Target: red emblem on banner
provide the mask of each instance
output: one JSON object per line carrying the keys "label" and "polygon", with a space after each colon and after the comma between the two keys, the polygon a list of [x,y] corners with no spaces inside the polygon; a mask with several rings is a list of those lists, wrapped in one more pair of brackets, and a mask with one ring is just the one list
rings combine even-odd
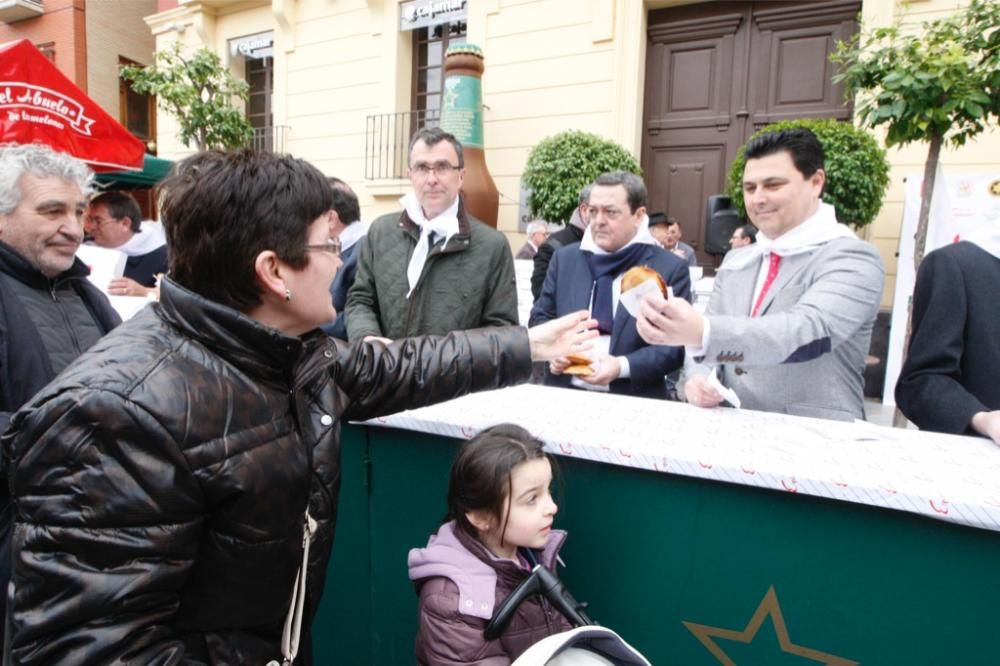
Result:
{"label": "red emblem on banner", "polygon": [[142,168],[145,149],[143,143],[100,107],[63,74],[27,39],[0,45],[0,143],[40,143],[83,160],[97,171],[138,170]]}

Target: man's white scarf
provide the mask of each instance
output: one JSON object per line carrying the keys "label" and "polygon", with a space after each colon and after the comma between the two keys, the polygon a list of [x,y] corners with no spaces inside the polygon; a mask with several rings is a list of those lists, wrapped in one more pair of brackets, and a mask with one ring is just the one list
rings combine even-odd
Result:
{"label": "man's white scarf", "polygon": [[457,195],[451,206],[439,215],[429,221],[425,216],[419,201],[414,193],[410,192],[403,196],[400,201],[409,217],[421,230],[420,236],[409,263],[407,270],[409,289],[406,297],[409,298],[417,284],[422,273],[429,251],[429,237],[432,232],[444,237],[444,244],[447,244],[449,238],[459,232],[457,213],[460,199]]}
{"label": "man's white scarf", "polygon": [[366,235],[370,224],[359,221],[355,221],[346,225],[339,235],[339,239],[341,242],[341,251],[345,252],[354,245]]}
{"label": "man's white scarf", "polygon": [[129,256],[139,256],[147,254],[166,244],[165,234],[162,224],[152,221],[143,221],[140,226],[141,232],[133,234],[131,238],[125,243],[115,249]]}
{"label": "man's white scarf", "polygon": [[856,234],[846,226],[837,222],[834,206],[820,201],[815,213],[800,225],[774,239],[767,237],[762,230],[758,232],[756,243],[729,252],[719,270],[740,270],[757,262],[763,257],[772,253],[785,257],[811,252],[832,240],[845,237],[856,238]]}

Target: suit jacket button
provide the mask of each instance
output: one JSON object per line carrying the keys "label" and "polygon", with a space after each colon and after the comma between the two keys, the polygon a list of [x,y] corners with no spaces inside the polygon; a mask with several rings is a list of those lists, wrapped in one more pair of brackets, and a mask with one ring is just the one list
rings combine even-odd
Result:
{"label": "suit jacket button", "polygon": [[739,367],[738,367],[736,368],[735,369],[735,373],[738,377],[739,376],[746,374],[745,370]]}

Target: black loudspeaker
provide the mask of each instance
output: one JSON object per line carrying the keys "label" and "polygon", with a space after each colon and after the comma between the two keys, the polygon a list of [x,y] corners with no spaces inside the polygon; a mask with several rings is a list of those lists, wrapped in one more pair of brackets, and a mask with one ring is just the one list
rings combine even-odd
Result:
{"label": "black loudspeaker", "polygon": [[706,226],[704,250],[707,254],[718,255],[724,254],[730,249],[729,242],[733,232],[744,223],[731,204],[730,198],[725,195],[713,195],[708,198],[708,204],[706,210],[707,222]]}

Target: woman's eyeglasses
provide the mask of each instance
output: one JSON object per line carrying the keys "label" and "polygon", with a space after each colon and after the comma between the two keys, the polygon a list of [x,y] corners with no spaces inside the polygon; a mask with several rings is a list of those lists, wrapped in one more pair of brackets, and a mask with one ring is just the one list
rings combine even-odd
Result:
{"label": "woman's eyeglasses", "polygon": [[325,243],[317,244],[310,244],[305,246],[305,250],[322,251],[327,252],[337,257],[341,256],[341,249],[342,245],[339,238],[330,238]]}

